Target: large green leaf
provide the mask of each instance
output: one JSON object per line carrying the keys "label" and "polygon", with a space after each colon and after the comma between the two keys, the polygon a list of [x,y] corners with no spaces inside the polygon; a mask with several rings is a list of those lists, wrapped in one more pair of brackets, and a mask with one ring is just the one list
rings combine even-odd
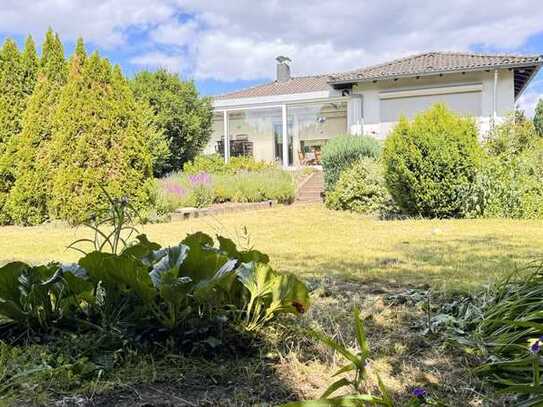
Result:
{"label": "large green leaf", "polygon": [[189,251],[189,247],[181,243],[180,245],[173,247],[160,250],[160,252],[155,252],[155,256],[159,259],[152,267],[152,269],[149,274],[154,287],[158,289],[161,285],[161,278],[164,273],[171,272],[174,278],[177,278],[181,266],[187,257]]}
{"label": "large green leaf", "polygon": [[213,249],[213,241],[211,237],[203,233],[200,232],[187,236],[181,243],[189,247],[190,250],[186,259],[181,266],[181,275],[192,279],[195,284],[203,280],[211,279],[220,268],[228,261],[228,257],[220,253],[215,249]]}
{"label": "large green leaf", "polygon": [[62,264],[60,267],[63,273],[63,277],[70,292],[74,295],[78,295],[93,290],[93,284],[89,280],[88,276],[87,271],[78,264],[72,263],[74,264]]}
{"label": "large green leaf", "polygon": [[117,289],[123,291],[132,291],[138,295],[146,304],[152,301],[156,293],[150,277],[148,273],[148,268],[135,257],[98,252],[93,252],[80,259],[79,263],[87,272],[91,280],[95,285],[101,282],[104,287],[111,289]]}
{"label": "large green leaf", "polygon": [[236,259],[230,259],[221,267],[211,279],[200,281],[194,288],[194,297],[200,302],[208,301],[216,304],[222,302],[232,291],[232,286],[237,278],[234,270],[238,262]]}
{"label": "large green leaf", "polygon": [[153,252],[158,250],[162,247],[157,243],[149,241],[145,234],[141,234],[136,237],[138,242],[129,246],[123,250],[122,254],[134,257],[149,265],[151,264]]}
{"label": "large green leaf", "polygon": [[259,263],[269,263],[269,257],[265,254],[257,250],[238,251],[238,250],[234,242],[230,239],[226,238],[222,236],[216,236],[219,243],[219,249],[225,253],[228,257],[237,259],[242,263],[254,262]]}
{"label": "large green leaf", "polygon": [[16,304],[20,305],[19,276],[26,270],[30,268],[27,264],[19,262],[15,262],[4,265],[0,269],[0,299],[4,301],[10,301]]}

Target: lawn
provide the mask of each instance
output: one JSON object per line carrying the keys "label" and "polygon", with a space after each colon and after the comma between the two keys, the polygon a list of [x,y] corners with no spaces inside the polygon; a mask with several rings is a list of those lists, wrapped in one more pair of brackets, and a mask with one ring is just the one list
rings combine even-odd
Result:
{"label": "lawn", "polygon": [[[229,236],[242,245],[250,245],[269,254],[275,267],[282,271],[289,271],[307,277],[327,276],[360,281],[376,281],[393,284],[428,284],[437,289],[473,288],[524,265],[543,253],[543,228],[540,221],[492,220],[422,220],[384,221],[344,212],[330,211],[319,205],[282,207],[262,211],[246,212],[161,224],[144,225],[138,229],[162,245],[177,243],[185,234],[199,230]],[[5,227],[0,229],[0,264],[14,260],[21,260],[34,263],[56,260],[72,261],[78,258],[78,253],[66,249],[70,242],[90,234],[85,228],[71,229],[56,224],[29,228]]]}
{"label": "lawn", "polygon": [[[305,334],[305,326],[318,327],[348,345],[353,346],[352,307],[362,308],[371,346],[369,388],[375,385],[374,373],[378,372],[395,399],[402,405],[413,386],[421,386],[451,406],[486,405],[490,390],[469,372],[471,355],[449,346],[443,335],[425,333],[426,313],[421,305],[429,301],[435,309],[461,292],[474,291],[497,277],[523,267],[542,254],[543,230],[538,221],[486,220],[423,220],[383,221],[349,213],[329,211],[319,205],[285,207],[177,222],[141,226],[140,231],[162,244],[176,243],[187,233],[200,230],[230,236],[243,246],[253,246],[267,253],[278,270],[293,272],[303,277],[311,288],[312,308],[299,320],[284,318],[276,325],[268,327],[257,342],[238,354],[192,355],[175,354],[168,351],[160,357],[127,351],[116,359],[111,370],[91,379],[69,376],[61,368],[23,377],[21,385],[10,387],[16,405],[51,405],[54,401],[62,405],[125,406],[140,405],[273,406],[289,400],[319,397],[329,381],[330,375],[343,361]],[[74,261],[79,255],[65,249],[69,243],[88,234],[84,228],[71,229],[56,224],[31,228],[5,227],[1,229],[0,264],[14,259],[32,262],[44,262],[52,260]],[[51,366],[63,360],[64,356],[92,346],[93,338],[79,339],[90,343],[78,343],[68,338],[56,345],[37,344],[30,348],[0,348],[0,379],[4,362],[22,366],[32,372],[40,359]],[[506,401],[492,397],[494,405],[503,405]]]}

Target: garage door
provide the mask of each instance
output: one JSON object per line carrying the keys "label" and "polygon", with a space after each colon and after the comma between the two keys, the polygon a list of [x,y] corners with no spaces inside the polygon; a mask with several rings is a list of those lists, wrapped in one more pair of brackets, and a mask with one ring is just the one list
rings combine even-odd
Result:
{"label": "garage door", "polygon": [[416,96],[380,99],[380,110],[381,122],[397,122],[402,114],[411,119],[417,114],[426,110],[436,103],[444,103],[452,110],[462,115],[481,116],[481,91],[476,92],[454,93],[451,94]]}

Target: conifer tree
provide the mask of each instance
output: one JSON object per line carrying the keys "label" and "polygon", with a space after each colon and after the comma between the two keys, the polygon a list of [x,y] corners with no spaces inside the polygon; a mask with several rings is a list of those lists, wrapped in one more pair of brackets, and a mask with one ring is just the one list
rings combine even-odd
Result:
{"label": "conifer tree", "polygon": [[539,99],[536,107],[533,122],[539,136],[543,137],[543,98]]}
{"label": "conifer tree", "polygon": [[10,220],[5,210],[5,202],[10,189],[14,182],[14,178],[10,168],[6,152],[15,135],[19,133],[20,129],[22,112],[24,108],[23,77],[22,73],[21,56],[15,42],[11,39],[7,39],[0,51],[0,223],[8,223]]}
{"label": "conifer tree", "polygon": [[22,56],[21,62],[22,66],[22,71],[23,91],[25,96],[30,97],[34,90],[36,84],[39,66],[39,58],[36,49],[35,43],[32,36],[28,36],[25,42],[24,50]]}
{"label": "conifer tree", "polygon": [[[14,222],[20,224],[37,224],[47,220],[47,202],[50,168],[46,158],[48,146],[52,133],[52,118],[58,104],[60,93],[67,79],[67,70],[63,46],[58,36],[50,29],[45,36],[36,84],[23,116],[22,129],[13,151],[16,158],[12,166],[15,173],[15,183],[9,194],[5,207],[6,211]],[[30,49],[28,59],[32,59]]]}
{"label": "conifer tree", "polygon": [[137,105],[127,83],[118,67],[112,68],[109,62],[95,53],[86,58],[82,68],[78,63],[78,57],[73,57],[68,82],[62,92],[57,110],[54,117],[54,131],[48,158],[56,167],[52,174],[53,181],[51,195],[48,205],[50,216],[76,223],[86,220],[93,213],[107,207],[100,188],[102,186],[114,197],[126,196],[136,208],[143,206],[149,198],[150,178],[152,174],[151,158],[144,139],[149,129],[138,115]]}

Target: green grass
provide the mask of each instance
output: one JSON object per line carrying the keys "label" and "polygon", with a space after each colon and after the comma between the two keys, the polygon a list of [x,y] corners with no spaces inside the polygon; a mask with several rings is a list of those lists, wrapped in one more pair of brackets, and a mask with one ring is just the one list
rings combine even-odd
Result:
{"label": "green grass", "polygon": [[[176,222],[141,226],[140,231],[162,244],[178,243],[187,233],[199,230],[227,235],[240,242],[242,226],[246,226],[253,246],[269,254],[273,264],[278,270],[294,272],[305,277],[317,277],[326,276],[403,285],[428,284],[437,289],[449,290],[474,288],[526,264],[543,253],[543,226],[540,221],[496,220],[421,220],[383,221],[349,213],[330,211],[319,205],[279,207],[269,210],[237,213]],[[56,225],[47,225],[33,228],[6,227],[0,228],[0,264],[14,260],[20,260],[35,263],[57,260],[74,262],[78,257],[77,253],[64,249],[71,241],[89,234],[85,228],[72,229]]]}
{"label": "green grass", "polygon": [[[139,230],[163,245],[177,243],[188,233],[198,231],[227,235],[243,245],[252,245],[268,254],[275,268],[296,273],[308,279],[312,288],[312,306],[302,319],[286,318],[263,331],[263,343],[242,354],[198,356],[172,352],[166,347],[155,355],[136,352],[128,348],[104,355],[92,352],[97,337],[62,337],[53,342],[0,348],[0,379],[22,372],[8,383],[7,399],[3,398],[0,386],[0,402],[14,400],[10,405],[50,405],[58,401],[82,398],[98,406],[130,406],[143,403],[154,405],[250,406],[254,405],[273,406],[289,400],[319,397],[330,382],[330,376],[341,360],[304,333],[304,326],[309,325],[323,330],[349,346],[353,347],[352,308],[359,307],[365,316],[371,351],[370,378],[377,372],[401,406],[413,386],[421,386],[452,406],[480,405],[488,399],[499,405],[505,404],[470,373],[471,357],[449,347],[443,336],[423,335],[425,314],[419,303],[390,302],[389,295],[405,295],[412,286],[432,285],[434,306],[438,306],[443,292],[477,288],[528,263],[542,254],[543,228],[539,221],[490,220],[425,220],[381,221],[359,215],[330,211],[319,205],[284,207],[176,222],[141,226]],[[54,260],[75,261],[79,254],[64,249],[69,243],[88,234],[85,228],[73,229],[55,224],[31,228],[5,227],[0,229],[0,264],[13,260],[39,263]],[[80,371],[85,362],[81,354],[99,362],[105,357],[115,359],[114,368],[103,373],[86,375]],[[249,231],[250,243],[244,239],[243,226]]]}

